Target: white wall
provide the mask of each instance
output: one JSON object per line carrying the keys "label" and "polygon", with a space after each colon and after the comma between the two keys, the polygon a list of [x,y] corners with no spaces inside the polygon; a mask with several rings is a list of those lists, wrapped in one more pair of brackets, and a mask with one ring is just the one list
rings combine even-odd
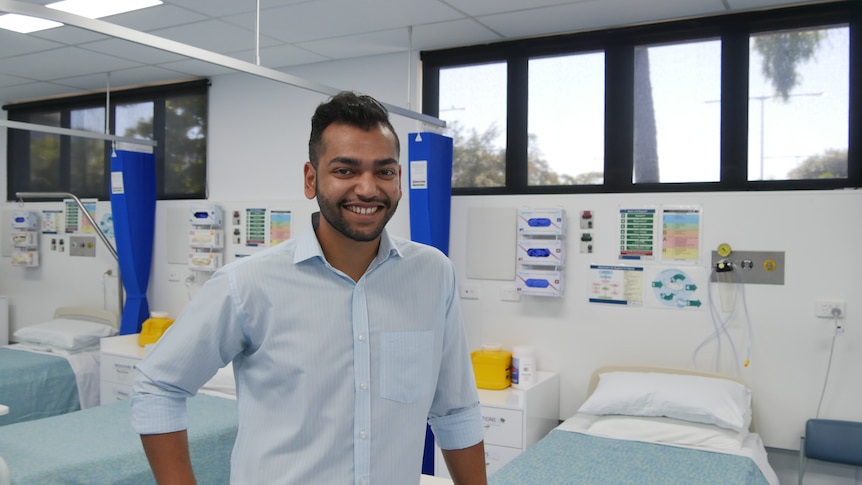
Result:
{"label": "white wall", "polygon": [[[813,316],[814,300],[824,297],[847,300],[846,333],[835,344],[834,361],[820,417],[862,420],[862,392],[855,372],[862,367],[862,329],[855,295],[862,294],[862,286],[854,271],[862,267],[857,241],[862,240],[862,195],[858,191],[804,192],[561,195],[557,196],[454,197],[450,253],[462,280],[480,287],[480,300],[461,300],[471,346],[494,340],[506,346],[523,343],[537,346],[540,368],[561,372],[561,418],[573,413],[582,402],[589,373],[597,365],[616,362],[637,362],[686,366],[696,346],[711,330],[707,311],[684,312],[654,308],[610,307],[586,303],[589,263],[615,264],[616,212],[622,206],[696,204],[703,208],[703,243],[707,251],[726,241],[738,250],[778,250],[786,253],[785,285],[746,285],[748,308],[755,333],[751,365],[742,374],[754,390],[757,426],[768,446],[795,450],[805,419],[815,416],[832,342],[832,323]],[[302,220],[315,208],[302,195],[302,165],[306,159],[310,114],[325,96],[241,74],[215,77],[210,93],[209,200],[227,207],[274,206],[293,209]],[[581,209],[595,213],[595,254],[578,254],[577,229],[571,229],[565,298],[556,300],[524,298],[519,302],[500,302],[499,289],[514,286],[514,281],[466,280],[467,212],[471,207],[524,208],[562,206],[568,211],[572,228]],[[45,319],[56,306],[74,303],[116,308],[111,282],[103,286],[103,272],[115,265],[106,251],[100,250],[95,258],[70,258],[48,252],[38,270],[10,268],[7,257],[0,261],[0,292],[10,295],[10,324],[13,329]],[[408,61],[403,54],[308,66],[290,73],[338,87],[365,92],[401,107],[419,91],[415,84],[408,95]],[[190,202],[158,202],[155,255],[150,290],[151,308],[178,313],[199,284],[167,281],[170,272],[186,274],[184,266],[166,263],[168,240],[166,214],[171,207],[183,207]],[[396,115],[394,123],[402,139],[402,161],[406,161],[407,132],[434,130]],[[402,206],[390,226],[393,233],[408,236],[406,169]],[[741,350],[746,343],[743,320],[733,320],[733,331]],[[710,368],[714,346],[701,352],[700,367]],[[56,206],[27,203],[27,207],[44,208]],[[16,204],[6,203],[0,209],[11,210]],[[297,232],[305,221],[295,221]]]}

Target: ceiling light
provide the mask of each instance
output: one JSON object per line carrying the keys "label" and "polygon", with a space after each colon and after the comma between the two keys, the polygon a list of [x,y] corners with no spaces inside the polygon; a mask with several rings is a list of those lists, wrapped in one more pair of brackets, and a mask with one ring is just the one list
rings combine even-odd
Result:
{"label": "ceiling light", "polygon": [[[55,9],[93,19],[114,15],[159,5],[164,2],[157,0],[63,0],[45,6]],[[0,15],[0,28],[25,34],[57,27],[65,25],[59,22],[30,16],[16,14]]]}
{"label": "ceiling light", "polygon": [[150,7],[160,5],[164,2],[157,0],[65,0],[46,5],[47,7],[94,19],[118,14]]}
{"label": "ceiling light", "polygon": [[0,28],[25,34],[57,27],[64,25],[58,22],[19,14],[6,14],[0,16]]}

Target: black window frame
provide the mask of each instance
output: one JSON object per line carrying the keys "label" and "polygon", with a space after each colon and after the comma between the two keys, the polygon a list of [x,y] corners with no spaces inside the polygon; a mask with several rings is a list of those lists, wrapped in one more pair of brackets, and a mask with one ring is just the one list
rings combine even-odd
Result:
{"label": "black window frame", "polygon": [[[423,114],[439,117],[439,77],[441,69],[506,61],[508,67],[506,179],[505,187],[454,187],[452,195],[501,195],[534,194],[727,191],[830,190],[862,187],[862,2],[848,1],[664,22],[647,25],[552,36],[421,52],[423,75]],[[848,25],[850,30],[849,65],[848,173],[846,179],[748,180],[749,39],[751,35],[779,30],[813,28],[839,24]],[[720,182],[633,183],[633,168],[634,50],[636,46],[675,42],[683,42],[717,38],[722,41],[721,66],[721,102]],[[605,52],[605,143],[604,184],[589,185],[529,186],[527,176],[527,104],[528,80],[527,65],[530,58],[583,53],[597,51]]]}
{"label": "black window frame", "polygon": [[[70,113],[74,110],[90,108],[105,108],[107,99],[110,105],[109,131],[115,133],[116,111],[117,105],[134,103],[153,102],[153,138],[158,144],[154,147],[157,195],[157,200],[194,200],[207,198],[207,153],[204,149],[204,179],[200,190],[192,193],[165,193],[166,160],[165,155],[166,123],[166,100],[180,96],[205,96],[208,100],[208,90],[210,83],[207,78],[190,81],[116,90],[69,97],[48,99],[9,104],[1,107],[8,112],[9,121],[29,122],[31,115],[47,112],[60,112],[61,128],[70,128]],[[29,142],[31,131],[7,127],[7,201],[17,200],[16,193],[30,191]],[[71,192],[71,164],[70,135],[60,135],[59,187],[49,192]],[[111,152],[112,141],[104,141],[105,152],[102,190],[98,193],[74,193],[79,198],[110,200]]]}

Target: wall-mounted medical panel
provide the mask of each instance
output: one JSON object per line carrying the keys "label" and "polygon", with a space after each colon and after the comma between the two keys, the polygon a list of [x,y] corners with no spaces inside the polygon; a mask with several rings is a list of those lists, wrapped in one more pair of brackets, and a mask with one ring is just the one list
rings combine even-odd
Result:
{"label": "wall-mounted medical panel", "polygon": [[12,211],[10,220],[11,232],[9,236],[12,245],[11,262],[13,266],[28,267],[39,267],[39,235],[40,221],[38,213],[30,211]]}
{"label": "wall-mounted medical panel", "polygon": [[189,207],[189,230],[188,245],[190,250],[187,261],[188,268],[196,271],[211,272],[215,271],[223,265],[224,259],[222,252],[224,245],[224,231],[223,227],[224,217],[222,208],[216,205],[197,205]]}
{"label": "wall-mounted medical panel", "polygon": [[560,266],[564,265],[565,259],[565,244],[564,240],[558,239],[521,238],[518,242],[517,253],[517,262],[521,265],[548,266]]}

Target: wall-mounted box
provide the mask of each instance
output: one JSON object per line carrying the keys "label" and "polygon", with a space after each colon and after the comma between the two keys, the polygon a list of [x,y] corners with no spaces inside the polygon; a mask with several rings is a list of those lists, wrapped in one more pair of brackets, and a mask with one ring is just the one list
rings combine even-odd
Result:
{"label": "wall-mounted box", "polygon": [[14,251],[11,256],[11,262],[13,266],[26,267],[39,267],[39,253],[36,251]]}
{"label": "wall-mounted box", "polygon": [[566,215],[564,209],[526,209],[519,211],[518,218],[518,234],[522,236],[560,236],[565,234],[565,227]]}
{"label": "wall-mounted box", "polygon": [[39,227],[39,217],[36,212],[28,211],[12,211],[11,226],[13,230],[22,231],[36,231]]}
{"label": "wall-mounted box", "polygon": [[189,244],[191,248],[206,249],[218,249],[223,248],[223,231],[219,229],[196,229],[194,228],[189,231]]}
{"label": "wall-mounted box", "polygon": [[522,295],[528,295],[552,297],[561,297],[563,293],[563,273],[559,271],[525,270],[521,270],[517,272],[516,281],[516,289]]}
{"label": "wall-mounted box", "polygon": [[205,206],[194,206],[190,208],[189,221],[192,226],[213,226],[220,227],[223,223],[223,211],[219,206],[211,205],[207,205]]}
{"label": "wall-mounted box", "polygon": [[34,249],[38,247],[38,232],[34,231],[16,231],[18,232],[13,232],[11,236],[13,245],[15,248],[28,249],[32,248]]}
{"label": "wall-mounted box", "polygon": [[565,259],[565,241],[558,239],[525,239],[523,238],[518,240],[517,255],[517,262],[521,265],[548,266],[560,266],[564,265]]}
{"label": "wall-mounted box", "polygon": [[192,252],[194,253],[189,253],[188,260],[188,269],[199,271],[213,272],[222,266],[223,258],[221,253]]}

